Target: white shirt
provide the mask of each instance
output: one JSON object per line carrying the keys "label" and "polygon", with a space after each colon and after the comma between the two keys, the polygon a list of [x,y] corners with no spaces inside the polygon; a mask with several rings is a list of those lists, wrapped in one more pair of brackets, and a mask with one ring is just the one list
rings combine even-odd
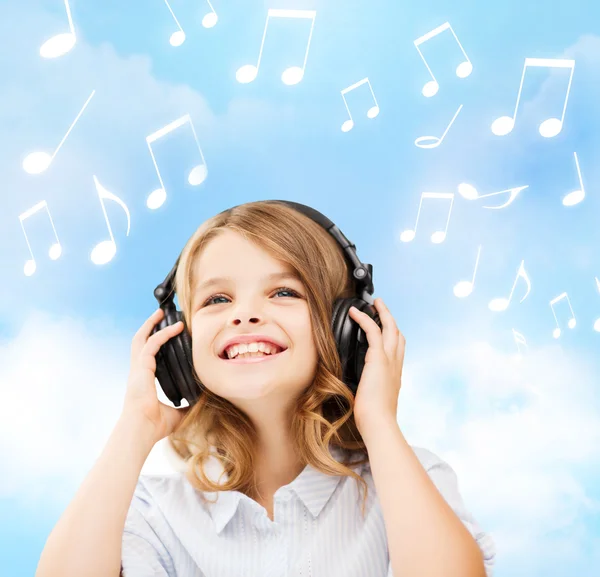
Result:
{"label": "white shirt", "polygon": [[[363,491],[352,477],[324,475],[309,465],[289,484],[279,488],[274,494],[273,521],[269,519],[265,508],[239,491],[204,492],[205,497],[212,502],[218,494],[217,503],[204,503],[183,472],[157,475],[140,475],[127,517],[122,540],[122,577],[393,577],[383,516],[376,493],[369,463],[355,465],[352,460],[349,466],[365,480],[369,488],[364,521],[361,510]],[[459,493],[456,475],[449,465],[427,449],[410,446],[442,495],[476,540],[483,554],[487,577],[491,577],[495,556],[495,547],[491,537],[483,531],[467,510]],[[224,468],[212,455],[203,470],[216,482]],[[331,446],[332,455],[339,463],[345,453]]]}

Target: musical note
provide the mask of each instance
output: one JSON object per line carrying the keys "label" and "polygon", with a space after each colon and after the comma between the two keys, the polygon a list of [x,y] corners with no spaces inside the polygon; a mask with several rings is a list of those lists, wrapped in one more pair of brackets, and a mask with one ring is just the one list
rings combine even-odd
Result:
{"label": "musical note", "polygon": [[24,234],[31,258],[27,260],[24,266],[24,273],[26,276],[30,276],[34,274],[36,270],[36,262],[33,253],[23,222],[25,220],[43,208],[47,211],[54,234],[56,242],[51,245],[49,251],[49,256],[51,260],[56,260],[62,255],[62,249],[53,221],[46,201],[44,200],[38,203],[28,210],[19,215],[19,220]]}
{"label": "musical note", "polygon": [[583,183],[579,164],[578,159],[576,152],[574,152],[575,162],[579,180],[579,189],[572,191],[566,195],[562,200],[562,204],[565,206],[573,206],[581,202],[585,197],[585,191]]}
{"label": "musical note", "polygon": [[539,129],[540,134],[544,137],[549,138],[553,137],[560,133],[562,129],[572,81],[575,63],[575,60],[559,59],[526,58],[523,69],[521,81],[513,116],[504,116],[497,119],[492,123],[491,129],[493,133],[499,136],[503,136],[510,133],[514,128],[526,71],[527,67],[567,68],[570,69],[570,76],[563,107],[562,115],[560,119],[552,117],[545,120],[540,124]]}
{"label": "musical note", "polygon": [[98,265],[102,265],[112,260],[116,253],[116,245],[114,237],[106,211],[103,199],[108,199],[118,203],[126,213],[127,217],[127,231],[126,236],[129,236],[130,224],[130,215],[127,207],[123,201],[115,195],[104,188],[99,182],[96,176],[92,175],[100,201],[101,206],[111,239],[103,241],[97,244],[91,252],[90,257],[93,263]]}
{"label": "musical note", "polygon": [[402,232],[399,239],[403,242],[410,242],[415,238],[421,211],[422,204],[424,199],[446,200],[450,200],[450,206],[444,231],[437,231],[432,234],[431,239],[432,243],[438,244],[444,241],[446,237],[454,199],[454,193],[445,193],[423,192],[421,195],[417,216],[414,229],[408,229]]}
{"label": "musical note", "polygon": [[211,0],[206,0],[212,12],[207,13],[203,18],[202,23],[203,27],[207,28],[211,28],[215,26],[218,20],[218,16],[215,11],[210,1]]}
{"label": "musical note", "polygon": [[488,306],[491,311],[503,311],[507,309],[511,301],[515,287],[520,276],[527,283],[527,290],[520,302],[521,304],[526,299],[531,289],[531,284],[527,274],[524,268],[524,262],[522,260],[509,295],[508,299],[504,298],[498,298],[491,300]]}
{"label": "musical note", "polygon": [[[593,327],[596,332],[600,332],[600,318],[599,318],[595,320],[594,327]],[[595,276],[596,286],[599,293],[600,293],[600,280],[596,277]]]}
{"label": "musical note", "polygon": [[527,347],[527,343],[524,336],[520,333],[516,331],[513,329],[511,329],[513,334],[514,339],[517,346],[518,354],[519,358],[521,355],[521,351],[519,345],[520,344],[525,345],[523,346]]}
{"label": "musical note", "polygon": [[517,187],[515,187],[500,191],[483,195],[480,195],[475,187],[466,183],[460,183],[457,188],[460,195],[467,200],[476,200],[487,197],[505,193],[510,193],[508,201],[504,204],[499,206],[483,206],[483,208],[490,209],[501,209],[511,204],[517,196],[519,192],[529,187],[528,185]]}
{"label": "musical note", "polygon": [[346,88],[340,91],[347,111],[350,118],[343,123],[341,129],[344,132],[348,132],[353,128],[354,124],[345,96],[345,94],[366,83],[369,87],[375,105],[370,108],[367,112],[367,117],[372,119],[378,115],[380,110],[374,93],[370,82],[367,77]]}
{"label": "musical note", "polygon": [[188,183],[193,186],[198,186],[206,179],[208,172],[204,156],[198,140],[196,132],[193,123],[189,114],[186,114],[162,128],[146,137],[146,141],[148,145],[150,152],[161,186],[150,194],[147,200],[147,206],[151,209],[155,209],[161,206],[166,199],[166,189],[152,149],[152,143],[180,127],[189,122],[202,162],[202,163],[192,168],[188,176]]}
{"label": "musical note", "polygon": [[466,280],[461,281],[456,284],[453,289],[454,295],[458,298],[464,298],[468,296],[472,293],[473,288],[480,257],[481,244],[478,249],[475,266],[472,278],[470,281]]}
{"label": "musical note", "polygon": [[281,78],[285,85],[293,85],[297,84],[303,79],[311,40],[317,11],[311,10],[274,9],[269,9],[267,16],[258,58],[256,65],[248,64],[239,68],[236,73],[236,78],[239,83],[248,83],[253,81],[257,77],[260,65],[266,35],[269,23],[271,18],[309,19],[312,21],[303,64],[302,67],[295,66],[289,67],[283,72]]}
{"label": "musical note", "polygon": [[419,47],[422,44],[446,30],[450,30],[466,60],[459,64],[455,71],[458,78],[465,78],[469,76],[473,70],[473,66],[450,24],[446,22],[428,33],[415,40],[414,44],[432,79],[425,84],[422,89],[422,94],[426,97],[430,97],[436,94],[439,89],[439,85]]}
{"label": "musical note", "polygon": [[185,32],[184,31],[173,11],[168,1],[169,0],[164,0],[164,1],[172,16],[179,30],[171,34],[169,42],[173,47],[177,47],[182,45],[186,38]]}
{"label": "musical note", "polygon": [[44,151],[38,151],[28,154],[23,161],[22,166],[25,171],[30,174],[38,174],[44,172],[49,166],[65,141],[95,93],[94,89],[91,94],[74,120],[58,145],[51,155]]}
{"label": "musical note", "polygon": [[[464,105],[461,104],[444,132],[441,137],[431,136],[422,136],[417,138],[414,143],[417,147],[424,148],[434,148],[439,146],[445,137],[461,110]],[[432,141],[426,144],[422,144],[426,141]]]}
{"label": "musical note", "polygon": [[70,31],[70,32],[58,34],[45,41],[40,48],[40,56],[47,59],[59,57],[70,51],[76,43],[76,37],[70,9],[68,0],[65,0],[65,5]]}
{"label": "musical note", "polygon": [[557,327],[553,331],[553,336],[555,339],[560,337],[561,331],[558,320],[555,313],[554,308],[554,304],[565,298],[566,300],[571,312],[571,317],[567,323],[569,328],[572,329],[576,326],[576,319],[571,305],[570,300],[566,292],[563,292],[562,294],[555,298],[550,301],[551,308]]}

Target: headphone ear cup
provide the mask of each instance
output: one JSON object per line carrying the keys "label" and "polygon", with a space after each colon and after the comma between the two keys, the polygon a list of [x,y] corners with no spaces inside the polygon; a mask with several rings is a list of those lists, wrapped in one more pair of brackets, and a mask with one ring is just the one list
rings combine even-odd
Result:
{"label": "headphone ear cup", "polygon": [[381,322],[374,306],[357,297],[336,300],[332,321],[333,333],[341,360],[343,371],[343,380],[355,396],[364,366],[364,361],[368,348],[368,341],[365,333],[359,325],[349,315],[349,309],[353,306],[370,316],[381,329]]}

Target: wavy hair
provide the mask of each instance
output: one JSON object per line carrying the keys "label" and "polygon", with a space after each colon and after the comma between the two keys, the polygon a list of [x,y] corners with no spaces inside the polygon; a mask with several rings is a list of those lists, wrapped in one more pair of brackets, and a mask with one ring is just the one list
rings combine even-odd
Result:
{"label": "wavy hair", "polygon": [[[280,202],[265,200],[246,203],[232,208],[205,221],[190,238],[182,251],[174,282],[180,309],[187,327],[191,327],[192,297],[196,283],[194,263],[206,245],[224,230],[232,230],[269,253],[273,257],[290,265],[300,276],[306,291],[318,359],[318,364],[314,380],[298,398],[292,418],[291,429],[297,453],[302,462],[327,475],[353,477],[364,490],[362,513],[364,518],[368,487],[364,479],[347,466],[351,461],[354,466],[369,462],[366,447],[354,420],[354,396],[342,379],[342,368],[331,326],[334,300],[355,295],[355,284],[341,247],[327,231],[307,216]],[[203,387],[203,392],[168,439],[169,446],[186,462],[186,476],[196,490],[211,492],[235,490],[250,496],[256,494],[257,487],[254,472],[254,449],[257,445],[257,431],[246,414],[227,400]],[[203,467],[211,454],[219,459],[228,477],[226,483],[215,484],[205,474]],[[339,463],[330,453],[330,445],[343,449],[345,458]],[[194,369],[194,378],[200,382]]]}

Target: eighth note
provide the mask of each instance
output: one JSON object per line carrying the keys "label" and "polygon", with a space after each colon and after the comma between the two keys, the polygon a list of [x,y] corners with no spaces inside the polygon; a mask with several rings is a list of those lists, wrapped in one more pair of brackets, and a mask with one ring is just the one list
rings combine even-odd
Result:
{"label": "eighth note", "polygon": [[450,24],[447,22],[415,40],[414,44],[432,79],[425,84],[422,89],[422,94],[426,97],[430,97],[436,94],[439,89],[439,85],[419,47],[422,44],[446,30],[450,30],[460,49],[465,59],[456,69],[456,75],[460,78],[465,78],[469,76],[473,70],[473,66]]}
{"label": "eighth note", "polygon": [[555,298],[550,301],[551,308],[557,327],[553,331],[553,338],[559,338],[561,334],[561,330],[554,309],[554,304],[565,298],[571,312],[571,317],[567,323],[569,328],[572,329],[576,326],[576,319],[571,305],[570,300],[566,292],[563,292],[562,294]]}
{"label": "eighth note", "polygon": [[200,155],[201,163],[192,168],[188,176],[188,183],[193,186],[200,185],[206,179],[208,171],[203,153],[199,143],[193,123],[189,114],[186,114],[162,128],[146,137],[146,141],[148,145],[154,166],[156,170],[161,187],[153,191],[149,196],[147,200],[147,206],[151,209],[155,209],[161,206],[166,199],[166,189],[152,149],[152,144],[161,138],[180,127],[189,122],[192,133]]}
{"label": "eighth note", "polygon": [[123,201],[115,195],[104,188],[98,181],[94,174],[93,178],[100,201],[101,206],[110,236],[110,240],[103,241],[97,244],[91,252],[90,258],[93,263],[98,265],[102,265],[112,260],[116,253],[116,245],[114,237],[106,211],[103,199],[108,199],[118,203],[126,213],[127,217],[127,231],[126,236],[129,236],[130,226],[130,215],[127,207]]}
{"label": "eighth note", "polygon": [[46,201],[44,200],[38,203],[28,210],[18,216],[24,234],[31,258],[27,260],[24,266],[24,273],[26,276],[30,276],[34,274],[36,270],[36,263],[23,222],[28,218],[37,212],[42,209],[46,210],[53,230],[56,242],[50,246],[49,253],[50,260],[56,260],[62,255],[62,248]]}
{"label": "eighth note", "polygon": [[508,201],[502,205],[493,207],[494,206],[483,206],[483,208],[490,209],[501,209],[511,204],[517,196],[519,192],[529,187],[528,185],[511,188],[497,192],[480,195],[475,187],[466,183],[462,183],[458,185],[458,191],[461,196],[467,200],[474,200],[505,193],[509,193],[510,195]]}
{"label": "eighth note", "polygon": [[431,242],[435,244],[441,243],[445,240],[447,232],[451,214],[454,198],[454,193],[445,193],[423,192],[421,196],[414,229],[408,229],[402,232],[399,239],[403,242],[410,242],[415,238],[421,211],[422,204],[424,199],[445,200],[450,200],[450,206],[448,212],[448,216],[444,230],[439,230],[433,233],[431,237]]}
{"label": "eighth note", "polygon": [[474,285],[475,278],[478,267],[481,249],[481,244],[478,250],[473,276],[471,281],[465,280],[459,282],[455,285],[453,290],[454,294],[457,298],[464,298],[470,295],[472,292]]}
{"label": "eighth note", "polygon": [[297,84],[303,79],[311,40],[316,16],[316,11],[312,10],[275,9],[269,9],[267,16],[258,58],[256,65],[248,64],[239,68],[236,73],[236,79],[241,83],[248,83],[253,81],[257,77],[260,66],[266,36],[270,18],[311,19],[311,26],[302,67],[295,66],[289,67],[283,72],[281,78],[285,85],[293,85]]}
{"label": "eighth note", "polygon": [[30,174],[38,174],[44,172],[49,166],[65,141],[78,120],[84,111],[91,99],[95,93],[94,89],[71,125],[54,151],[52,155],[42,151],[33,152],[27,155],[23,161],[22,166],[25,171]]}
{"label": "eighth note", "polygon": [[562,200],[562,204],[565,206],[573,206],[581,202],[585,197],[585,191],[583,183],[579,164],[578,159],[576,152],[574,152],[575,163],[578,175],[579,183],[579,189],[572,191],[566,195]]}
{"label": "eighth note", "polygon": [[497,298],[492,300],[488,305],[489,310],[497,312],[506,310],[511,302],[515,287],[520,276],[527,283],[527,290],[520,302],[521,304],[526,299],[531,289],[531,284],[527,274],[524,268],[524,262],[522,260],[508,298]]}
{"label": "eighth note", "polygon": [[491,129],[493,133],[499,136],[503,136],[510,133],[514,128],[527,67],[565,68],[570,69],[570,75],[565,97],[561,118],[556,118],[552,117],[545,120],[540,124],[539,129],[540,134],[547,138],[553,137],[560,133],[562,129],[575,65],[575,60],[558,59],[526,58],[524,65],[515,107],[514,112],[512,116],[504,116],[497,119],[492,123]]}
{"label": "eighth note", "polygon": [[[464,105],[461,104],[447,127],[441,137],[431,136],[422,136],[417,138],[414,143],[417,147],[424,148],[434,148],[439,146],[445,137],[461,110]],[[423,143],[429,141],[431,141],[426,144]]]}
{"label": "eighth note", "polygon": [[514,339],[517,346],[518,354],[519,358],[521,355],[521,351],[519,347],[519,344],[523,344],[526,348],[527,347],[527,343],[525,338],[522,334],[518,332],[513,329],[511,329],[513,334]]}
{"label": "eighth note", "polygon": [[68,0],[65,0],[65,5],[69,26],[70,32],[58,34],[45,41],[40,48],[40,56],[47,59],[59,57],[70,51],[76,43],[76,37],[72,18]]}
{"label": "eighth note", "polygon": [[374,105],[367,112],[367,117],[372,119],[378,115],[380,110],[370,82],[366,76],[365,78],[346,88],[340,91],[347,111],[350,118],[343,123],[341,129],[344,132],[348,132],[353,128],[354,124],[345,96],[345,94],[366,83],[369,87],[374,103]]}

